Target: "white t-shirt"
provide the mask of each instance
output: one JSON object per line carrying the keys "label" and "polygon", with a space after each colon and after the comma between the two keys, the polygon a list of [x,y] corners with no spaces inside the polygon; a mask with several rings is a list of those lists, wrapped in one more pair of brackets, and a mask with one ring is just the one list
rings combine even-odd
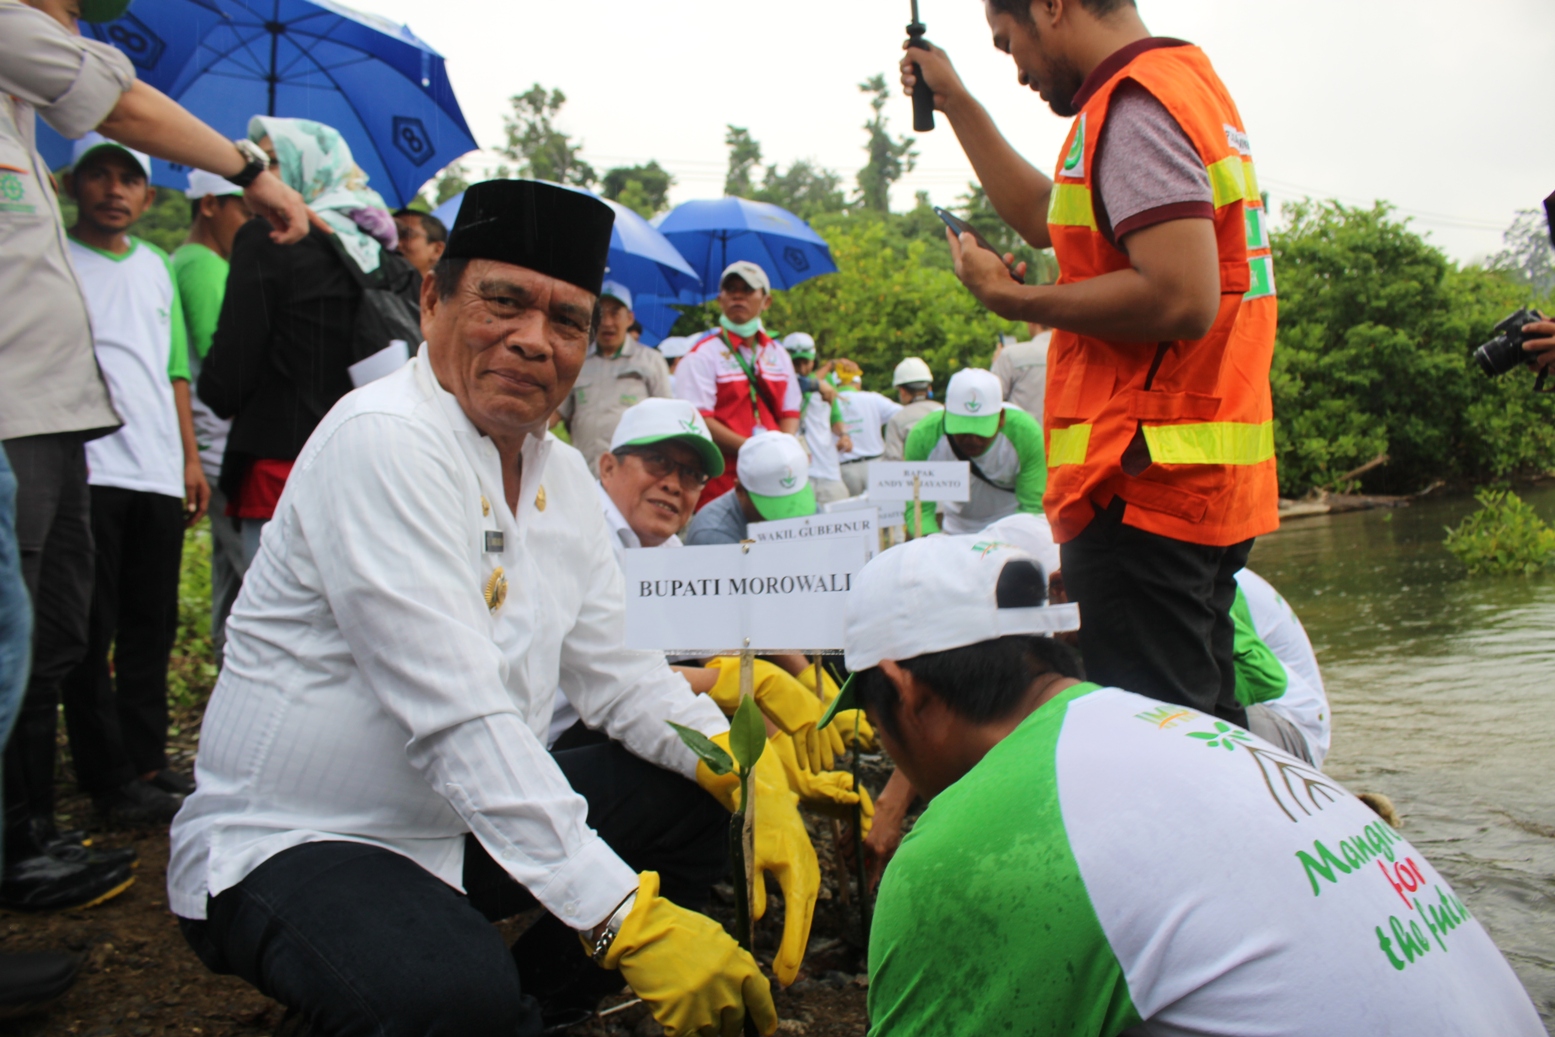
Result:
{"label": "white t-shirt", "polygon": [[148,243],[131,237],[131,250],[121,256],[101,251],[70,238],[69,251],[85,295],[92,326],[96,356],[115,407],[125,423],[116,433],[86,443],[90,485],[158,493],[182,499],[184,494],[182,439],[172,389],[171,366],[188,380],[186,334],[176,286],[166,254]]}
{"label": "white t-shirt", "polygon": [[841,477],[836,438],[832,430],[832,405],[825,400],[819,392],[805,394],[801,410],[801,420],[800,431],[812,460],[807,474],[811,480],[840,481]]}
{"label": "white t-shirt", "polygon": [[843,391],[838,395],[845,430],[852,440],[853,450],[840,456],[843,462],[879,457],[884,451],[883,427],[903,407],[878,393],[863,391]]}
{"label": "white t-shirt", "polygon": [[1243,730],[1201,713],[1112,688],[1081,684],[1041,707],[928,806],[882,879],[869,949],[871,1034],[905,1037],[993,1033],[1015,1019],[1014,1032],[1179,1037],[1534,1037],[1545,1034],[1531,1000],[1487,933],[1427,858],[1337,782]]}
{"label": "white t-shirt", "polygon": [[[601,484],[595,483],[606,523],[610,531],[610,540],[617,562],[622,562],[626,548],[642,548],[641,540],[631,528],[617,506]],[[548,750],[570,728],[582,717],[559,688],[555,695],[552,717],[546,743]],[[677,535],[672,535],[659,547],[682,547],[682,543]]]}
{"label": "white t-shirt", "polygon": [[1284,695],[1262,704],[1294,723],[1305,737],[1316,764],[1320,767],[1331,746],[1331,711],[1315,654],[1303,627],[1288,604],[1266,580],[1245,568],[1235,575],[1247,603],[1255,631],[1285,668],[1288,682]]}

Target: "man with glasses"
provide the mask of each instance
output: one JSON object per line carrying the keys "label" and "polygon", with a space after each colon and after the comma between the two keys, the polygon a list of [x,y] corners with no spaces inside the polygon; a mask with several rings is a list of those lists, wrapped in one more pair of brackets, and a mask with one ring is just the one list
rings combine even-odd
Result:
{"label": "man with glasses", "polygon": [[719,498],[734,485],[734,460],[746,440],[762,431],[798,432],[802,396],[790,355],[764,331],[761,315],[771,303],[770,282],[765,271],[755,263],[739,260],[725,268],[719,283],[720,329],[702,335],[677,367],[674,394],[693,403],[705,419],[713,439],[722,451],[726,462],[725,474],[712,478],[697,509]]}

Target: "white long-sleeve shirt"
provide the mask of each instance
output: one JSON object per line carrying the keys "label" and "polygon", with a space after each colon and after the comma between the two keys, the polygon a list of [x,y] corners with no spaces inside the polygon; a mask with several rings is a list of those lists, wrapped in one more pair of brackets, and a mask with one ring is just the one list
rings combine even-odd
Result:
{"label": "white long-sleeve shirt", "polygon": [[[498,452],[433,378],[424,350],[412,364],[343,398],[318,427],[298,460],[230,617],[225,666],[206,715],[198,761],[199,787],[174,821],[168,884],[171,910],[184,918],[205,918],[206,903],[281,850],[312,841],[343,840],[375,844],[406,855],[455,888],[462,888],[464,834],[469,833],[555,916],[578,929],[596,925],[638,884],[634,872],[586,825],[587,803],[574,792],[543,746],[558,686],[587,721],[645,759],[692,778],[697,761],[665,721],[673,720],[711,735],[728,729],[722,713],[666,666],[662,653],[624,649],[624,587],[591,477],[580,454],[550,437],[525,442],[517,516],[506,508]],[[488,608],[488,590],[501,567],[506,600]]]}

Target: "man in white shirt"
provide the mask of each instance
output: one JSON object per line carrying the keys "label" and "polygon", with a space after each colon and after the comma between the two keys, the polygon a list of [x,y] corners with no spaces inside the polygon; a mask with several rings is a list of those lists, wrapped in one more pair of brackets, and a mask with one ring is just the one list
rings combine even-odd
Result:
{"label": "man in white shirt", "polygon": [[866,492],[868,485],[868,461],[879,459],[885,450],[884,427],[902,409],[901,405],[875,392],[861,390],[861,375],[855,369],[850,380],[844,371],[840,373],[838,401],[845,431],[851,440],[851,449],[840,454],[842,478],[851,497]]}
{"label": "man in white shirt", "polygon": [[[577,994],[581,940],[673,1030],[738,1033],[746,1012],[765,1034],[777,1028],[766,978],[717,924],[675,902],[698,902],[722,874],[732,782],[708,772],[665,721],[728,742],[724,715],[667,667],[661,654],[624,649],[624,589],[590,473],[580,454],[545,434],[547,419],[573,385],[588,346],[614,215],[596,198],[534,181],[492,181],[469,188],[446,250],[421,296],[426,343],[411,364],[345,397],[317,428],[298,460],[229,621],[226,662],[203,725],[198,787],[173,826],[169,900],[195,950],[213,971],[236,973],[325,1033],[510,1035],[542,1033],[541,999]],[[612,743],[551,755],[543,746],[557,687]],[[797,812],[783,777],[757,771],[756,812],[775,819]],[[548,911],[510,953],[488,922],[537,904]],[[758,869],[780,851],[757,843]]]}
{"label": "man in white shirt", "polygon": [[92,133],[75,143],[73,168],[64,183],[78,205],[78,220],[70,229],[69,251],[88,304],[97,359],[124,424],[116,433],[87,442],[95,575],[86,655],[61,685],[77,779],[109,825],[130,826],[169,823],[193,783],[169,768],[166,755],[168,663],[176,632],[178,586],[185,526],[203,516],[210,495],[193,428],[186,330],[180,297],[167,255],[127,232],[154,200],[149,158]]}
{"label": "man in white shirt", "polygon": [[800,388],[802,401],[799,434],[810,457],[809,477],[818,505],[840,500],[849,495],[840,473],[840,452],[851,449],[851,441],[843,426],[837,388],[826,378],[832,367],[832,361],[816,368],[816,347],[813,337],[803,332],[795,332],[784,337],[782,344],[792,360]]}

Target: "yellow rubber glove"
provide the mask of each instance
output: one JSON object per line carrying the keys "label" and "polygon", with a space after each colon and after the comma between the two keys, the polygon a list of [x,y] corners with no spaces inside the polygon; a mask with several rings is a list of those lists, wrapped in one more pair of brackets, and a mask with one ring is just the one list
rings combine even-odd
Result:
{"label": "yellow rubber glove", "polygon": [[[832,766],[834,757],[829,740],[823,742],[817,727],[823,711],[821,702],[787,671],[765,660],[755,659],[753,669],[753,696],[762,713],[780,730],[794,737],[796,749],[801,765],[813,772],[825,771]],[[732,716],[739,703],[739,658],[723,656],[710,659],[707,667],[719,670],[719,679],[709,695],[727,715]]]}
{"label": "yellow rubber glove", "polygon": [[650,1006],[653,1016],[668,1036],[740,1037],[747,1012],[762,1034],[774,1034],[778,1021],[768,982],[755,961],[718,923],[701,914],[687,910],[659,896],[659,875],[644,871],[634,905],[621,926],[603,961],[604,968],[618,969],[635,994]]}
{"label": "yellow rubber glove", "polygon": [[[878,750],[879,744],[872,727],[868,722],[862,710],[846,710],[838,713],[830,725],[820,733],[824,736],[830,733],[836,740],[834,754],[839,755],[846,751],[846,746],[856,742],[863,751],[873,752]],[[822,689],[823,711],[841,692],[829,671],[822,669]],[[811,694],[815,695],[814,668],[809,666],[797,678]]]}
{"label": "yellow rubber glove", "polygon": [[[783,987],[794,983],[806,949],[820,886],[819,862],[798,809],[798,797],[789,787],[782,762],[770,744],[757,762],[752,782],[755,797],[754,886],[752,917],[763,918],[766,909],[765,874],[771,874],[781,888],[785,904],[784,933],[773,963],[773,973]],[[699,760],[696,773],[698,783],[732,811],[738,807],[739,779],[733,772],[719,777]],[[712,741],[729,752],[729,736],[727,732],[712,737]]]}
{"label": "yellow rubber glove", "polygon": [[867,838],[874,816],[874,806],[865,788],[854,791],[852,774],[832,770],[813,775],[799,767],[795,759],[791,739],[787,736],[780,734],[769,739],[769,751],[775,751],[783,765],[790,789],[797,795],[801,804],[827,816],[851,822],[854,816],[854,805],[859,804],[862,823],[862,835]]}

